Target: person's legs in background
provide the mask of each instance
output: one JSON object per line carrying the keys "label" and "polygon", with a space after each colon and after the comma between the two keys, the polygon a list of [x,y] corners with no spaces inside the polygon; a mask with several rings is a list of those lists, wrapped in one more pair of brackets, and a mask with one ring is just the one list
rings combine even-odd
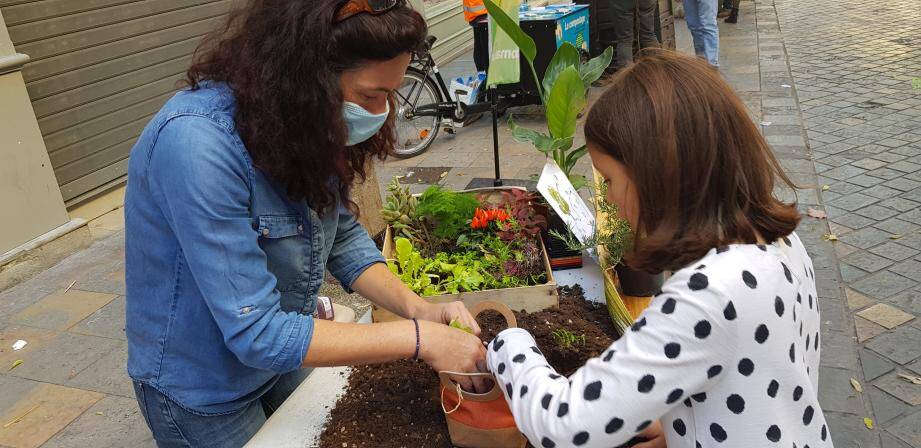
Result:
{"label": "person's legs in background", "polygon": [[703,40],[701,36],[701,27],[698,10],[698,3],[702,0],[684,0],[683,2],[685,13],[685,19],[689,30],[691,34],[696,57],[704,57],[704,53]]}
{"label": "person's legs in background", "polygon": [[731,10],[729,16],[725,20],[726,23],[737,23],[739,10],[740,0],[732,0]]}
{"label": "person's legs in background", "polygon": [[489,64],[489,46],[488,23],[488,16],[484,14],[470,22],[473,32],[474,44],[473,55],[474,63],[478,72],[487,72]]}
{"label": "person's legs in background", "polygon": [[718,0],[684,0],[685,18],[692,36],[696,55],[703,58],[714,67],[719,67],[719,31],[716,17],[718,4]]}
{"label": "person's legs in background", "polygon": [[612,0],[611,4],[613,12],[613,17],[615,44],[615,67],[618,69],[625,67],[633,62],[634,21],[634,11],[637,0]]}
{"label": "person's legs in background", "polygon": [[638,0],[639,18],[639,40],[641,48],[658,48],[660,43],[655,33],[655,17],[657,5],[657,0]]}
{"label": "person's legs in background", "polygon": [[727,17],[730,13],[732,6],[732,0],[722,0],[722,4],[717,16],[719,18]]}

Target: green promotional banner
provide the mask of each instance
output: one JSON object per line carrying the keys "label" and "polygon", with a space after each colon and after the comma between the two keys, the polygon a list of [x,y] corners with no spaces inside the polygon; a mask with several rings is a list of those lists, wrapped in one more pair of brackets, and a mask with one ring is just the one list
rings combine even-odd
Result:
{"label": "green promotional banner", "polygon": [[[511,37],[497,24],[494,15],[490,13],[490,40],[492,44],[491,49],[490,63],[488,73],[487,86],[515,83],[520,80],[520,55],[519,48]],[[496,0],[493,2],[508,15],[502,19],[511,18],[517,26],[518,23],[520,0]]]}

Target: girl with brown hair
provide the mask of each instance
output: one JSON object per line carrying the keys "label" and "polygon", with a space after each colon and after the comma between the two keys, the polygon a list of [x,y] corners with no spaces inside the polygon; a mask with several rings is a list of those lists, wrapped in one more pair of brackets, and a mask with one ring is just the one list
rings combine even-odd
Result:
{"label": "girl with brown hair", "polygon": [[626,260],[631,267],[651,272],[674,272],[631,329],[602,354],[567,379],[556,374],[535,347],[533,336],[519,328],[501,332],[488,348],[488,366],[502,384],[520,429],[536,447],[612,447],[640,437],[639,447],[715,447],[833,446],[818,399],[820,320],[813,266],[801,240],[793,232],[800,218],[796,207],[774,198],[775,182],[794,188],[731,88],[704,61],[669,52],[649,52],[633,66],[617,74],[589,112],[584,130],[592,160],[608,185],[607,201],[614,203],[635,231],[635,246]]}

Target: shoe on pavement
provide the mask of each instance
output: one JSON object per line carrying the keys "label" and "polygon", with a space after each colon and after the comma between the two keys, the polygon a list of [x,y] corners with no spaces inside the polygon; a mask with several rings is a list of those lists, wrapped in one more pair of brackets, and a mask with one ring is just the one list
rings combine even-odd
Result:
{"label": "shoe on pavement", "polygon": [[733,24],[737,23],[738,17],[738,12],[739,12],[738,8],[732,8],[732,9],[729,15],[725,18],[724,22],[728,23]]}

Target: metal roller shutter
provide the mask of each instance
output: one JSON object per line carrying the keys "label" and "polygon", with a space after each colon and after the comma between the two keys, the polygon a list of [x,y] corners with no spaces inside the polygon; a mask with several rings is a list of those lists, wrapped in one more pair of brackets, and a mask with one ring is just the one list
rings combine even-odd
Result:
{"label": "metal roller shutter", "polygon": [[429,34],[438,37],[431,54],[439,64],[445,64],[471,48],[473,36],[472,29],[463,17],[463,9],[461,0],[441,0],[437,4],[424,6],[424,15],[429,28]]}
{"label": "metal roller shutter", "polygon": [[64,200],[72,202],[123,178],[126,173],[128,153],[140,131],[150,118],[173,93],[189,64],[193,52],[203,35],[219,25],[231,4],[229,0],[0,0],[0,8],[16,50],[32,58],[22,71],[31,100]]}

